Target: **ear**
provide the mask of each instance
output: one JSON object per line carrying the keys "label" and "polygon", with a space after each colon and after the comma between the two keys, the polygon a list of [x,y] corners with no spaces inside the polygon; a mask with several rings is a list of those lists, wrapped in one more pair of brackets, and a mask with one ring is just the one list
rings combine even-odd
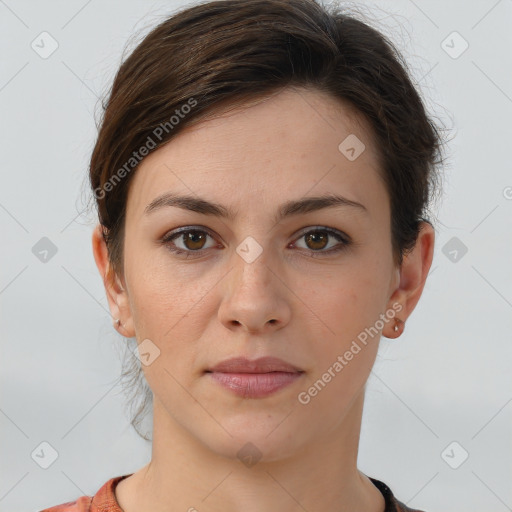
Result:
{"label": "ear", "polygon": [[[405,323],[408,318],[416,306],[420,298],[432,263],[434,250],[435,232],[431,224],[422,220],[417,240],[413,250],[405,255],[401,267],[397,271],[399,275],[399,282],[398,286],[389,299],[388,308],[393,310],[392,305],[399,303],[403,308],[396,313],[395,317]],[[392,321],[387,327],[389,335],[384,335],[389,338],[395,338],[402,333],[401,328],[396,334],[393,329],[396,322]]]}
{"label": "ear", "polygon": [[[110,264],[108,257],[108,250],[102,234],[102,227],[99,223],[93,231],[92,238],[93,255],[99,272],[102,277],[111,314],[113,318],[114,326],[123,336],[130,337],[134,337],[135,335],[132,316],[129,304],[129,297],[121,279],[115,274]],[[115,318],[120,320],[119,326],[116,325]]]}

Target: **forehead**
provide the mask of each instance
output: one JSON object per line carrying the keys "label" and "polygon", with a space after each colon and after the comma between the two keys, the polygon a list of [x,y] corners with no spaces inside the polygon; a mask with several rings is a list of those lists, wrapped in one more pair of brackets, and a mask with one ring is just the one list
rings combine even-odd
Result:
{"label": "forehead", "polygon": [[304,89],[287,89],[267,98],[242,106],[187,127],[164,146],[147,156],[138,167],[129,189],[127,215],[140,217],[148,203],[163,192],[169,191],[211,199],[243,212],[245,208],[278,205],[285,199],[331,192],[341,193],[350,199],[364,203],[368,209],[386,207],[387,196],[379,171],[379,160],[371,129],[365,119],[347,105],[321,92]]}

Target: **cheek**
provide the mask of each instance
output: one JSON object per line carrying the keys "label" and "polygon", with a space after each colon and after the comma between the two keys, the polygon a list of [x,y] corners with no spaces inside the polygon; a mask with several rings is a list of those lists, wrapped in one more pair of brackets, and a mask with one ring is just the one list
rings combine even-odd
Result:
{"label": "cheek", "polygon": [[[350,337],[355,335],[366,326],[373,324],[378,317],[382,304],[380,288],[384,285],[376,277],[368,272],[360,272],[356,269],[346,270],[321,281],[313,279],[317,286],[313,288],[311,279],[303,281],[298,289],[311,290],[303,299],[304,303],[312,313],[311,317],[322,327],[322,332],[327,338],[339,340],[346,340]],[[319,286],[320,282],[324,284]]]}
{"label": "cheek", "polygon": [[135,321],[137,328],[153,326],[165,323],[173,325],[191,306],[195,286],[190,285],[190,277],[185,270],[171,265],[168,256],[163,248],[144,249],[144,246],[134,250],[126,257],[125,264],[127,279],[129,284],[130,300]]}
{"label": "cheek", "polygon": [[[382,327],[377,322],[385,306],[383,299],[384,273],[370,264],[362,266],[341,271],[324,282],[322,289],[317,288],[307,297],[307,307],[317,315],[309,315],[310,335],[319,342],[311,344],[312,356],[316,362],[310,385],[319,380],[320,387],[327,382],[325,391],[321,391],[323,398],[319,400],[326,406],[330,400],[336,400],[336,409],[343,405],[340,401],[347,400],[363,386],[367,379],[376,357]],[[311,283],[303,282],[304,289],[311,289]]]}
{"label": "cheek", "polygon": [[[365,385],[370,374],[377,354],[380,334],[370,329],[379,317],[380,312],[380,303],[375,295],[365,286],[362,290],[337,288],[332,288],[325,295],[313,297],[312,309],[318,309],[320,313],[323,337],[310,345],[311,357],[315,362],[310,376],[302,389],[304,400],[308,399],[309,403],[303,407],[309,408],[308,414],[314,417],[318,415],[325,419],[324,429],[329,430],[337,427],[344,413]],[[315,337],[315,330],[310,331]]]}
{"label": "cheek", "polygon": [[150,258],[133,258],[126,267],[129,285],[130,305],[138,342],[148,339],[154,342],[161,351],[165,365],[175,368],[185,366],[193,360],[194,350],[197,350],[197,340],[200,340],[208,323],[215,314],[215,305],[212,299],[215,285],[222,276],[214,272],[205,273],[198,275],[197,266],[191,265],[172,265],[164,256],[154,255]]}
{"label": "cheek", "polygon": [[132,312],[138,339],[150,338],[167,349],[171,346],[179,346],[180,340],[187,341],[194,338],[195,332],[199,327],[198,308],[201,308],[201,315],[205,314],[204,309],[207,301],[203,304],[201,298],[206,292],[202,286],[192,286],[166,278],[161,275],[156,279],[140,277],[132,288]]}

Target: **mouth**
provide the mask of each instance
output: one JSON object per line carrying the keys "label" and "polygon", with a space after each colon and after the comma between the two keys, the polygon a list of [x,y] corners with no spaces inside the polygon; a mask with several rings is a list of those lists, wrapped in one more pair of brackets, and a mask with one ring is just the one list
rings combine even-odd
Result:
{"label": "mouth", "polygon": [[235,358],[224,361],[206,370],[205,374],[226,389],[239,396],[246,398],[262,398],[270,395],[290,385],[302,377],[305,371],[280,359],[272,357],[264,357],[251,361],[245,358]]}

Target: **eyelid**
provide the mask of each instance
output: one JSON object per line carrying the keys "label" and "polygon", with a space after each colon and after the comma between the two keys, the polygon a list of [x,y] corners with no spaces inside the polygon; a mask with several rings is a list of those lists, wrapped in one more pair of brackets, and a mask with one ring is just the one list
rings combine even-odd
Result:
{"label": "eyelid", "polygon": [[213,233],[210,229],[205,226],[199,225],[192,225],[188,226],[184,226],[174,229],[167,231],[161,238],[162,241],[167,241],[174,238],[183,233],[194,231],[204,232],[213,238],[219,237],[219,235]]}
{"label": "eyelid", "polygon": [[311,231],[325,231],[331,234],[334,234],[338,236],[343,239],[346,243],[350,243],[351,240],[350,237],[343,232],[337,229],[326,226],[320,225],[313,225],[307,227],[300,231],[295,240],[303,236],[307,233]]}
{"label": "eyelid", "polygon": [[[197,225],[193,225],[191,226],[186,226],[169,231],[161,237],[160,241],[165,244],[170,242],[174,240],[184,233],[196,231],[205,233],[213,239],[217,240],[218,235],[214,235],[208,227]],[[196,252],[198,253],[205,249],[203,249],[196,251],[187,251],[191,253]]]}

